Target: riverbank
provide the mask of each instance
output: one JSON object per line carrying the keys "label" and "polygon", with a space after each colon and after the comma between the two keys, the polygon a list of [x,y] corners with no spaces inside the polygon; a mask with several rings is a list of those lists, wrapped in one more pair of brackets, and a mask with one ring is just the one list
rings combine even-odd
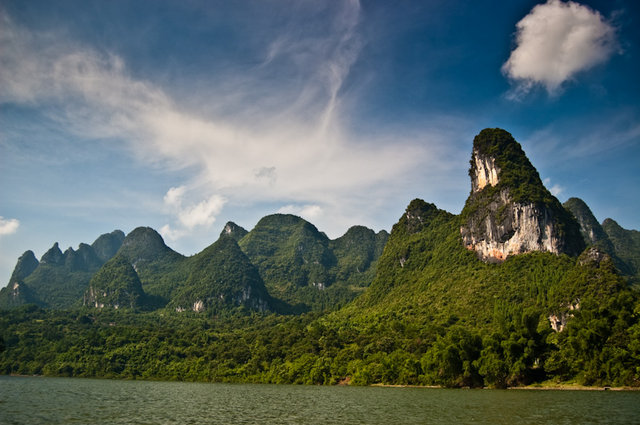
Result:
{"label": "riverbank", "polygon": [[[568,391],[640,391],[640,387],[631,387],[627,386],[623,387],[599,386],[587,386],[575,384],[558,384],[554,383],[552,384],[540,383],[527,386],[506,387],[507,390],[545,390]],[[438,386],[406,385],[373,384],[371,387],[400,388],[416,388],[439,389],[443,389],[446,387]],[[475,388],[478,389],[492,389],[487,387],[482,388]],[[470,388],[458,388],[461,389],[472,389]]]}

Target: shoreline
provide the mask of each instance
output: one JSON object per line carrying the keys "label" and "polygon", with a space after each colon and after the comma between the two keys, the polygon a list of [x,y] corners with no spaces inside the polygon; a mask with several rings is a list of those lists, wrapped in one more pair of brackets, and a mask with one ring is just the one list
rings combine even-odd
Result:
{"label": "shoreline", "polygon": [[[605,386],[589,386],[569,384],[542,385],[538,384],[537,385],[521,386],[514,386],[501,389],[485,387],[471,388],[468,387],[454,388],[449,389],[468,390],[518,390],[541,391],[640,391],[640,387],[631,387],[625,386],[621,387]],[[384,384],[372,384],[371,387],[398,388],[414,388],[437,389],[447,389],[447,387],[438,386],[418,385]]]}
{"label": "shoreline", "polygon": [[[472,388],[468,387],[453,388],[449,388],[437,385],[418,385],[396,384],[384,384],[378,383],[369,385],[369,387],[392,388],[409,388],[432,389],[476,390],[517,390],[540,391],[636,391],[640,391],[640,387],[633,387],[625,386],[621,387],[607,386],[587,386],[575,384],[556,384],[552,385],[536,384],[525,386],[514,386],[501,389],[485,387]],[[131,380],[131,379],[112,377],[68,377],[37,375],[28,375],[13,373],[8,374],[0,374],[0,376],[25,377],[58,378],[96,379],[119,380]],[[202,382],[207,383],[204,381],[171,381],[148,379],[132,379],[136,380],[154,382],[194,382],[192,383]],[[350,384],[339,383],[332,386],[350,386]],[[270,385],[293,385],[291,384],[267,384]],[[251,383],[261,385],[263,383],[245,382],[247,384]],[[207,382],[210,383],[226,383],[224,382]]]}

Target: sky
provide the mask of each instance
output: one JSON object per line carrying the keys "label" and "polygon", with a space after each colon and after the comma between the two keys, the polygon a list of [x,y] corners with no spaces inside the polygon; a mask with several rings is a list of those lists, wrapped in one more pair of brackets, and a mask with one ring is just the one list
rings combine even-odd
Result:
{"label": "sky", "polygon": [[99,235],[119,228],[126,233],[141,225],[157,229],[171,248],[190,256],[214,242],[228,220],[251,230],[263,215],[291,212],[308,220],[334,239],[356,224],[388,232],[412,199],[421,198],[451,212],[459,214],[470,191],[468,172],[473,137],[485,127],[505,128],[519,141],[548,188],[563,202],[572,196],[584,199],[600,222],[610,216],[626,229],[640,229],[640,25],[640,6],[636,0],[588,1],[426,1],[210,0],[71,0],[46,1],[1,0],[0,5],[0,286],[7,282],[18,257],[29,248],[39,257],[57,241],[63,249],[93,242]]}

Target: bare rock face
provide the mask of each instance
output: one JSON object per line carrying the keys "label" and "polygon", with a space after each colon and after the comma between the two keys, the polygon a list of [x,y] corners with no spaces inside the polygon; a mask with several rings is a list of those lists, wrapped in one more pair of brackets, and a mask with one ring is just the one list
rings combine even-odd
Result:
{"label": "bare rock face", "polygon": [[464,245],[477,253],[480,259],[487,262],[501,262],[509,256],[534,251],[539,251],[577,255],[584,249],[584,243],[577,224],[575,220],[550,193],[544,186],[537,172],[526,157],[521,147],[508,132],[500,129],[485,129],[475,138],[469,174],[471,179],[472,190],[462,213],[463,223],[460,230]]}

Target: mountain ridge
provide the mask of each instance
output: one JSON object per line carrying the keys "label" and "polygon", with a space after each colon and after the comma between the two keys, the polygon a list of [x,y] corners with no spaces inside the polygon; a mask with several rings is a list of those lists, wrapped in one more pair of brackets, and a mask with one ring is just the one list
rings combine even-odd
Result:
{"label": "mountain ridge", "polygon": [[[113,260],[92,277],[88,300],[105,307],[60,310],[21,306],[0,314],[0,335],[7,348],[0,353],[0,372],[9,373],[207,381],[363,385],[377,384],[504,388],[542,382],[640,386],[640,294],[631,284],[635,275],[622,276],[616,258],[632,267],[637,256],[640,232],[626,230],[608,218],[601,226],[613,249],[607,254],[589,208],[577,199],[564,206],[542,185],[538,173],[510,134],[500,129],[487,129],[474,145],[470,173],[472,191],[462,213],[457,216],[419,198],[411,201],[389,234],[356,226],[334,241],[300,217],[278,214],[265,217],[248,233],[230,223],[217,241],[195,256],[185,257],[169,249],[153,229],[137,228]],[[62,273],[68,266],[55,245],[47,256],[50,263],[40,264],[25,280],[47,268]],[[137,275],[144,294],[149,311],[121,307],[131,302]],[[273,309],[260,308],[260,278],[264,288],[277,288]],[[469,245],[469,237],[474,244],[498,249],[502,256],[487,256]],[[28,253],[16,274],[27,273],[35,262]],[[27,283],[14,300],[31,297]],[[5,297],[10,288],[3,288],[0,294]]]}

